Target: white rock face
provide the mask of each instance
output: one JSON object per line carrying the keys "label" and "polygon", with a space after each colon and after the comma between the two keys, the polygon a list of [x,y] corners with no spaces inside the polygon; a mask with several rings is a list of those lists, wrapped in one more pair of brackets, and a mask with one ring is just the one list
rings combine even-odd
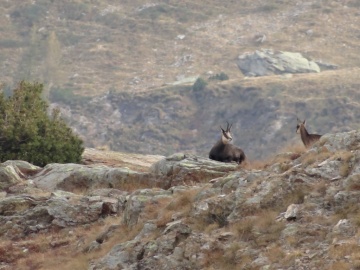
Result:
{"label": "white rock face", "polygon": [[239,56],[237,62],[239,68],[245,76],[264,76],[277,74],[296,73],[307,73],[320,72],[320,68],[316,63],[305,58],[299,53],[293,52],[289,52],[266,50],[259,51],[255,51],[254,53],[247,53]]}

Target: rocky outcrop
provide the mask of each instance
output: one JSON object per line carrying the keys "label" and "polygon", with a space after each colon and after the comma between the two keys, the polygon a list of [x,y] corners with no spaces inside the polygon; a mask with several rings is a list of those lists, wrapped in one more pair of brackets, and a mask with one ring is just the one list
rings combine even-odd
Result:
{"label": "rocky outcrop", "polygon": [[207,181],[208,180],[225,175],[230,171],[235,171],[238,167],[236,163],[227,163],[217,162],[210,159],[182,153],[177,153],[161,160],[151,166],[150,172],[156,176],[157,180],[161,182],[164,187],[168,187]]}
{"label": "rocky outcrop", "polygon": [[[39,236],[58,230],[70,229],[78,234],[84,233],[83,227],[90,228],[102,223],[103,227],[81,244],[65,239],[49,242],[51,248],[67,245],[66,249],[86,253],[87,259],[101,250],[104,255],[95,260],[87,261],[88,269],[206,269],[210,267],[218,269],[329,269],[343,265],[356,265],[358,250],[358,217],[360,213],[360,148],[359,144],[360,130],[344,133],[326,134],[308,151],[282,153],[261,167],[254,168],[251,163],[244,166],[218,162],[192,155],[179,153],[160,160],[152,165],[147,173],[140,173],[146,179],[146,187],[138,186],[137,172],[123,176],[123,168],[69,164],[52,164],[40,169],[18,161],[7,162],[17,179],[12,186],[3,189],[0,199],[0,238],[4,240],[21,241],[28,238],[35,239]],[[115,175],[115,179],[127,179],[127,181],[114,183],[110,175]],[[16,269],[16,261],[8,264]],[[30,168],[25,175],[23,167]],[[3,170],[10,170],[3,163]],[[113,183],[113,187],[109,187],[108,183]]]}
{"label": "rocky outcrop", "polygon": [[104,188],[116,188],[122,190],[126,189],[126,185],[139,186],[150,186],[151,176],[147,173],[143,173],[131,170],[127,168],[110,168],[106,166],[88,166],[76,164],[49,164],[40,172],[34,176],[32,180],[37,187],[44,190],[53,191],[59,189],[66,191],[87,192],[85,191]]}
{"label": "rocky outcrop", "polygon": [[264,76],[280,74],[293,73],[304,73],[321,72],[318,64],[305,58],[299,53],[279,51],[265,50],[260,50],[253,53],[247,53],[239,56],[237,62],[238,67],[245,76]]}
{"label": "rocky outcrop", "polygon": [[[335,248],[346,249],[354,244],[352,237],[357,233],[353,224],[360,209],[346,210],[349,205],[357,204],[358,192],[353,190],[356,186],[360,156],[356,153],[359,131],[340,134],[327,134],[320,142],[303,154],[286,154],[265,169],[228,171],[226,175],[214,178],[210,181],[212,186],[204,185],[192,199],[190,211],[185,218],[181,213],[172,215],[172,219],[164,226],[158,226],[159,219],[153,220],[150,226],[146,219],[138,218],[137,223],[143,224],[143,229],[148,228],[146,233],[160,235],[154,240],[146,241],[144,235],[126,243],[134,249],[135,254],[129,253],[125,243],[115,247],[103,258],[91,264],[89,269],[116,269],[120,266],[131,269],[137,269],[143,267],[147,269],[166,269],[170,267],[176,269],[205,269],[211,264],[217,269],[229,268],[284,269],[295,269],[323,267],[329,267],[338,263],[354,263],[349,255],[345,260],[336,255],[326,262],[321,259],[332,253]],[[171,164],[173,157],[159,167],[154,165],[154,171],[172,175],[172,166],[165,167]],[[347,213],[349,219],[337,219],[335,213]],[[351,168],[345,177],[340,171],[342,167],[347,165]],[[173,227],[177,229],[177,241],[170,232]],[[346,190],[338,183],[345,182]],[[333,161],[340,162],[334,166]],[[289,259],[292,266],[287,265]],[[349,253],[355,256],[355,251]]]}

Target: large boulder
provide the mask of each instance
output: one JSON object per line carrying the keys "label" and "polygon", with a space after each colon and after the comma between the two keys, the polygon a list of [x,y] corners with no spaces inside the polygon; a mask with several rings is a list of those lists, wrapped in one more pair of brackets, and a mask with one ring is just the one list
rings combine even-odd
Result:
{"label": "large boulder", "polygon": [[307,73],[320,72],[320,68],[316,63],[305,58],[299,53],[267,50],[258,50],[253,53],[247,53],[243,54],[238,57],[237,64],[242,73],[246,76],[264,76],[280,74],[293,73]]}
{"label": "large boulder", "polygon": [[206,182],[212,179],[226,175],[229,171],[234,171],[240,167],[235,163],[224,163],[193,155],[181,153],[176,153],[157,162],[150,167],[150,172],[155,175],[160,187],[167,188],[180,185],[193,183]]}
{"label": "large boulder", "polygon": [[76,192],[79,193],[91,190],[105,188],[114,188],[124,190],[134,187],[147,186],[151,185],[150,181],[151,177],[148,173],[137,172],[127,168],[110,168],[106,166],[93,166],[74,164],[48,164],[43,170],[33,177],[33,181],[38,188],[49,191],[53,191],[59,189],[66,191]]}
{"label": "large boulder", "polygon": [[122,198],[113,198],[97,196],[87,196],[77,195],[73,193],[61,191],[57,191],[50,194],[41,196],[37,195],[32,196],[24,194],[24,195],[9,196],[0,200],[0,236],[4,236],[11,239],[20,238],[30,233],[36,233],[40,231],[50,229],[51,227],[62,228],[73,226],[89,224],[96,221],[100,218],[109,215],[120,213],[123,208],[123,202]]}

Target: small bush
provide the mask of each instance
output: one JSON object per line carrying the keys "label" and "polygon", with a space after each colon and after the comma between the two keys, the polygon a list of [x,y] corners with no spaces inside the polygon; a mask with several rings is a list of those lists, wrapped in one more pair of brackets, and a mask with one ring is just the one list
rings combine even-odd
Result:
{"label": "small bush", "polygon": [[76,163],[81,161],[81,156],[84,149],[82,140],[72,131],[60,117],[60,110],[54,110],[49,118],[47,111],[48,105],[41,97],[43,90],[43,85],[38,83],[30,83],[21,81],[10,97],[6,97],[3,91],[0,95],[0,160],[2,161],[18,159],[27,161],[33,164],[40,166],[55,162],[60,163],[72,162]]}
{"label": "small bush", "polygon": [[209,78],[211,80],[218,80],[222,81],[229,80],[229,76],[223,72],[222,72],[219,74],[214,75]]}
{"label": "small bush", "polygon": [[207,83],[204,79],[200,78],[198,78],[195,82],[193,86],[193,90],[197,92],[198,91],[203,91],[205,88],[207,84]]}

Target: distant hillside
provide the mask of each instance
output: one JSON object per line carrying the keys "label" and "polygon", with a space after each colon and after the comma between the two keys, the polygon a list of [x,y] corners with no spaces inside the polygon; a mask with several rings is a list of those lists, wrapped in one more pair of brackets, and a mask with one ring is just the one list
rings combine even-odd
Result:
{"label": "distant hillside", "polygon": [[233,123],[232,130],[235,144],[242,148],[250,159],[265,158],[293,144],[302,144],[299,135],[295,133],[297,118],[306,119],[309,132],[323,134],[358,129],[360,113],[359,104],[360,68],[336,71],[328,71],[316,74],[306,74],[289,76],[271,76],[264,78],[253,78],[209,83],[203,91],[194,91],[192,86],[174,86],[147,93],[132,94],[124,93],[110,93],[100,98],[93,98],[90,102],[85,100],[83,105],[78,105],[76,110],[63,106],[65,115],[70,123],[83,137],[89,146],[104,146],[119,151],[167,155],[180,151],[185,151],[207,156],[210,149],[220,135],[220,125],[225,126],[227,121]]}
{"label": "distant hillside", "polygon": [[[44,81],[47,91],[46,95],[55,106],[59,105],[69,124],[81,134],[88,147],[106,146],[113,150],[164,155],[179,151],[187,151],[205,155],[219,135],[219,126],[228,121],[233,123],[234,143],[243,148],[250,158],[263,158],[289,144],[300,141],[294,132],[296,117],[308,119],[308,130],[321,133],[358,129],[358,101],[360,54],[359,26],[360,20],[360,6],[358,1],[326,1],[314,0],[305,2],[283,1],[221,1],[217,0],[197,1],[163,1],[151,3],[142,0],[121,2],[100,0],[90,1],[15,0],[0,2],[0,12],[5,15],[0,18],[0,79],[8,90],[20,79]],[[239,54],[263,48],[299,52],[309,59],[339,66],[338,70],[304,75],[245,78],[235,64]],[[217,74],[223,72],[231,79],[223,82],[211,82],[203,92],[193,92],[190,84],[180,84],[190,78],[200,76],[206,79],[212,74]]]}
{"label": "distant hillside", "polygon": [[[96,0],[92,1],[13,0],[0,2],[1,19],[0,37],[1,81],[9,86],[21,79],[30,79],[45,82],[52,91],[85,95],[97,95],[111,90],[117,92],[132,91],[146,91],[185,77],[201,75],[211,71],[215,73],[224,72],[232,78],[242,77],[234,62],[239,54],[263,47],[279,50],[295,51],[303,53],[306,57],[336,64],[344,68],[359,66],[360,62],[359,45],[360,6],[358,0],[340,1],[315,0],[303,2],[271,0],[273,1],[248,0],[232,1],[209,0],[203,1],[159,1],[151,3],[145,0],[125,1]],[[265,35],[266,39],[262,44],[257,41],[259,35]]]}

